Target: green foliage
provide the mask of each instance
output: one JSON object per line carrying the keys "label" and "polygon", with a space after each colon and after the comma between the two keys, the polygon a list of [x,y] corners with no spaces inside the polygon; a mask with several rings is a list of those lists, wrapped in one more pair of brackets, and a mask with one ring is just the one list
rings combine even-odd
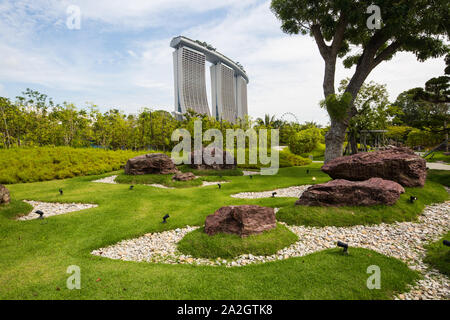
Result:
{"label": "green foliage", "polygon": [[444,237],[435,242],[429,244],[425,247],[427,251],[426,252],[426,256],[424,262],[428,263],[434,268],[438,270],[445,275],[450,276],[450,247],[444,245],[442,240],[446,240],[450,241],[450,231]]}
{"label": "green foliage", "polygon": [[305,158],[309,158],[309,156],[311,156],[313,157],[313,161],[323,161],[324,159],[325,149],[326,147],[324,143],[318,143],[316,147],[310,152],[302,154],[301,156]]}
{"label": "green foliage", "polygon": [[339,121],[345,119],[350,109],[350,105],[352,100],[352,96],[349,92],[345,92],[340,96],[333,94],[327,96],[324,103],[329,114],[332,119]]}
{"label": "green foliage", "polygon": [[310,152],[316,148],[318,144],[322,137],[320,129],[314,127],[309,129],[303,130],[299,132],[292,136],[289,142],[289,149],[295,154],[299,155]]}
{"label": "green foliage", "polygon": [[406,144],[410,147],[432,147],[438,144],[442,141],[442,135],[437,134],[427,130],[412,129],[408,134]]}
{"label": "green foliage", "polygon": [[386,133],[386,137],[393,140],[401,142],[406,142],[408,135],[413,129],[412,127],[406,126],[390,126],[387,128],[388,132]]}
{"label": "green foliage", "polygon": [[[381,205],[366,207],[330,207],[298,206],[292,205],[282,208],[277,214],[277,219],[293,225],[301,225],[318,227],[331,226],[337,226],[341,227],[357,225],[365,225],[385,223],[393,223],[397,221],[415,221],[426,205],[443,202],[448,200],[449,196],[446,190],[439,184],[429,181],[428,180],[424,188],[405,188],[406,192],[402,194],[397,203],[392,206],[387,206]],[[415,196],[419,199],[412,205],[409,201],[410,196]]]}
{"label": "green foliage", "polygon": [[450,172],[446,170],[428,170],[427,179],[434,182],[439,183],[450,188]]}
{"label": "green foliage", "polygon": [[112,171],[117,170],[124,166],[127,160],[142,153],[130,151],[111,151],[99,149],[89,148],[53,147],[37,147],[33,148],[22,148],[0,149],[0,183],[9,184],[23,182],[30,182],[70,178],[78,176],[99,174]]}
{"label": "green foliage", "polygon": [[258,235],[253,235],[243,238],[236,235],[224,234],[223,233],[210,236],[205,233],[204,228],[198,229],[186,235],[178,244],[179,251],[183,253],[194,257],[215,259],[220,257],[226,259],[236,257],[243,254],[264,255],[270,255],[274,254],[281,249],[290,245],[298,240],[298,237],[285,226],[278,223],[275,228]]}
{"label": "green foliage", "polygon": [[293,153],[289,151],[290,150],[286,148],[279,152],[279,164],[280,168],[290,167],[297,166],[304,166],[310,164],[311,164],[311,160],[309,158],[300,156]]}

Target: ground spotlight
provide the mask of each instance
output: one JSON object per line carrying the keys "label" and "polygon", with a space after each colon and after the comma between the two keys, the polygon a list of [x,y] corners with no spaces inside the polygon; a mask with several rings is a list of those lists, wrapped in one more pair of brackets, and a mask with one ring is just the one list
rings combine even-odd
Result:
{"label": "ground spotlight", "polygon": [[44,217],[44,212],[40,210],[38,210],[34,212],[39,215],[39,218],[37,219],[43,219],[44,218],[43,215]]}
{"label": "ground spotlight", "polygon": [[254,177],[251,175],[249,175],[250,179],[252,179]]}
{"label": "ground spotlight", "polygon": [[348,244],[344,243],[340,241],[338,241],[337,244],[337,246],[343,248],[343,253],[349,254],[348,253]]}
{"label": "ground spotlight", "polygon": [[63,195],[63,190],[61,187],[59,190],[60,195]]}
{"label": "ground spotlight", "polygon": [[222,187],[220,183],[217,184],[218,186],[220,190],[221,188]]}
{"label": "ground spotlight", "polygon": [[163,223],[167,223],[167,219],[170,217],[169,214],[166,214],[163,218],[162,224]]}
{"label": "ground spotlight", "polygon": [[133,190],[134,189],[134,185],[131,185],[129,188],[129,190]]}
{"label": "ground spotlight", "polygon": [[443,240],[443,244],[446,246],[450,246],[450,241],[448,240]]}
{"label": "ground spotlight", "polygon": [[272,192],[272,197],[276,197],[274,196],[277,195],[277,192]]}
{"label": "ground spotlight", "polygon": [[306,172],[308,175],[310,172],[310,170],[308,168]]}
{"label": "ground spotlight", "polygon": [[312,177],[312,180],[315,181],[316,181],[316,177]]}
{"label": "ground spotlight", "polygon": [[414,203],[417,199],[417,197],[413,196],[411,196],[409,200],[410,203]]}

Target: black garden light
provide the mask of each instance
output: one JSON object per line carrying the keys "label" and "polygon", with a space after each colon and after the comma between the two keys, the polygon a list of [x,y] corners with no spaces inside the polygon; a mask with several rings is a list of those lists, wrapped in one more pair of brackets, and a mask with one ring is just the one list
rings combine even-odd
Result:
{"label": "black garden light", "polygon": [[39,218],[37,219],[43,219],[44,218],[43,215],[44,217],[44,212],[40,210],[38,210],[34,212],[39,215]]}
{"label": "black garden light", "polygon": [[249,175],[250,179],[253,179],[253,176],[251,175]]}
{"label": "black garden light", "polygon": [[221,189],[221,187],[222,187],[220,183],[217,184],[219,189]]}
{"label": "black garden light", "polygon": [[63,190],[61,187],[59,190],[60,195],[63,195]]}
{"label": "black garden light", "polygon": [[167,223],[167,219],[170,217],[169,214],[166,214],[163,218],[162,224],[163,223]]}
{"label": "black garden light", "polygon": [[134,189],[134,185],[131,185],[129,188],[129,190],[133,190]]}
{"label": "black garden light", "polygon": [[308,175],[310,172],[310,170],[308,168],[306,172]]}
{"label": "black garden light", "polygon": [[410,203],[414,203],[417,199],[417,197],[413,196],[411,196],[409,200]]}
{"label": "black garden light", "polygon": [[277,192],[272,192],[272,198],[276,197],[274,196],[277,195]]}
{"label": "black garden light", "polygon": [[337,246],[343,248],[343,253],[348,254],[348,244],[344,243],[340,241],[338,241],[337,244]]}
{"label": "black garden light", "polygon": [[443,244],[446,246],[450,246],[450,241],[448,240],[443,240]]}

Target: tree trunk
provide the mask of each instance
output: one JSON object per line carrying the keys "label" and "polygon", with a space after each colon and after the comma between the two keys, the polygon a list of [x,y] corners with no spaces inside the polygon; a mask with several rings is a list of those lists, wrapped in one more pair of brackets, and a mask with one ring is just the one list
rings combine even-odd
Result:
{"label": "tree trunk", "polygon": [[346,121],[337,121],[332,119],[330,128],[325,137],[326,146],[325,155],[325,163],[333,159],[343,156],[343,147],[345,140],[345,135],[347,128]]}

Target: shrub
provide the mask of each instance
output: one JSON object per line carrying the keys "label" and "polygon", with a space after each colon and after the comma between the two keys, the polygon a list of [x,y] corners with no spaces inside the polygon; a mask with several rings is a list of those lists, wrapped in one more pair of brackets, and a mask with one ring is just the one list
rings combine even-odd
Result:
{"label": "shrub", "polygon": [[440,143],[442,139],[443,138],[439,135],[425,130],[413,129],[408,133],[406,144],[410,147],[432,147]]}
{"label": "shrub", "polygon": [[0,183],[4,184],[8,184],[24,182],[32,182],[70,178],[77,176],[100,174],[111,171],[117,170],[124,165],[128,159],[140,154],[149,153],[144,151],[140,152],[128,151],[112,151],[100,149],[88,148],[54,147],[36,147],[32,148],[24,148],[0,149]]}
{"label": "shrub", "polygon": [[289,142],[289,147],[291,151],[295,154],[299,155],[313,151],[317,146],[322,137],[320,129],[313,127],[299,132],[292,136]]}

